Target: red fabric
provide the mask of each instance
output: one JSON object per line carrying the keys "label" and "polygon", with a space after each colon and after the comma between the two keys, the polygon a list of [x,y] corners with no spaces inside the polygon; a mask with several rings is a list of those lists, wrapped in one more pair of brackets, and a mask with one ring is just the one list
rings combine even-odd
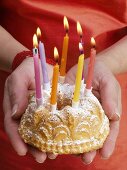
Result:
{"label": "red fabric", "polygon": [[[58,0],[16,0],[1,0],[0,18],[0,22],[2,26],[6,29],[19,41],[24,45],[30,49],[32,49],[32,38],[38,26],[42,29],[42,40],[45,44],[46,50],[46,56],[52,59],[53,55],[53,47],[57,45],[60,55],[61,53],[63,37],[65,33],[63,26],[63,15],[66,15],[68,18],[70,26],[69,33],[70,40],[69,45],[69,52],[67,66],[68,69],[77,62],[77,58],[79,54],[78,45],[79,37],[76,31],[76,20],[80,21],[84,33],[83,37],[84,41],[84,48],[87,57],[89,54],[89,45],[90,37],[93,36],[95,37],[97,44],[97,50],[98,52],[106,48],[114,43],[127,34],[127,0],[113,0],[109,1],[105,0],[70,0],[66,1]],[[29,155],[24,157],[17,156],[10,144],[10,143],[4,131],[3,122],[3,113],[2,109],[3,89],[4,83],[6,76],[2,71],[0,77],[0,113],[0,159],[0,169],[5,170],[38,170],[42,169],[51,170],[65,170],[63,169],[72,170],[85,170],[127,170],[126,159],[127,161],[127,137],[126,133],[127,125],[126,120],[127,122],[127,84],[126,79],[127,75],[122,75],[118,77],[122,88],[122,95],[123,113],[120,130],[119,136],[117,142],[116,149],[112,157],[108,160],[101,160],[98,155],[94,161],[90,166],[85,166],[79,159],[72,156],[60,156],[55,160],[48,160],[42,165],[36,163],[33,158]]]}
{"label": "red fabric", "polygon": [[[21,63],[21,61],[22,63],[24,59],[28,57],[32,57],[32,52],[30,51],[23,51],[19,53],[14,57],[14,59],[12,65],[12,71],[14,71]],[[49,64],[54,65],[55,63],[55,61],[49,58],[46,58],[46,62]]]}
{"label": "red fabric", "polygon": [[14,57],[14,59],[12,65],[12,71],[13,71],[20,65],[22,61],[28,57],[31,57],[32,56],[32,52],[30,51],[23,51],[19,53]]}
{"label": "red fabric", "polygon": [[84,44],[86,57],[89,53],[90,41],[90,37],[93,36],[96,38],[98,51],[100,51],[108,46],[112,44],[122,37],[127,33],[127,15],[126,0],[112,0],[109,2],[106,0],[70,0],[66,1],[58,0],[23,0],[2,0],[1,11],[1,17],[0,21],[2,26],[6,29],[18,40],[24,45],[30,49],[32,49],[32,38],[38,26],[42,29],[42,40],[45,44],[46,52],[46,56],[53,59],[53,49],[55,45],[58,48],[60,56],[61,56],[63,37],[65,35],[65,31],[63,25],[63,15],[66,15],[68,18],[70,26],[69,33],[70,38],[69,47],[69,52],[68,57],[67,68],[69,68],[75,63],[77,63],[77,58],[79,54],[78,44],[79,38],[77,34],[76,27],[76,23],[77,19],[81,24],[83,29],[84,34],[83,38],[85,43]]}

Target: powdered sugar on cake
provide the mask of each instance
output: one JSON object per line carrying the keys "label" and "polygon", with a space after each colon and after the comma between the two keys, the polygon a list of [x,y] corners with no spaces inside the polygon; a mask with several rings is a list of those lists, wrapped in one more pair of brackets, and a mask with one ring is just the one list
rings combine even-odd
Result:
{"label": "powdered sugar on cake", "polygon": [[[86,144],[90,143],[91,147],[102,145],[106,136],[101,140],[102,139],[98,137],[103,136],[105,131],[109,132],[109,124],[108,126],[109,121],[102,108],[97,98],[90,92],[84,95],[85,91],[85,85],[81,85],[80,97],[79,108],[77,109],[73,108],[70,104],[66,106],[60,110],[56,110],[55,112],[51,112],[50,101],[50,90],[48,91],[43,90],[43,105],[38,108],[36,107],[35,96],[33,95],[30,101],[30,103],[24,115],[20,129],[21,130],[25,124],[25,120],[26,118],[28,122],[33,123],[29,121],[31,121],[33,116],[34,116],[34,112],[38,113],[43,115],[43,111],[46,110],[49,112],[49,116],[47,119],[49,128],[47,130],[43,121],[42,122],[39,129],[40,133],[44,133],[47,139],[48,139],[46,143],[50,146],[58,146],[81,145],[86,143]],[[72,86],[68,84],[62,84],[64,85],[59,84],[58,87],[58,96],[61,96],[61,98],[69,99],[72,100],[74,91],[74,86]],[[31,130],[26,128],[24,133],[26,133],[23,138],[27,137],[29,139],[33,136],[43,144],[45,143],[45,140],[35,133]],[[55,140],[51,140],[52,138],[51,134],[53,133],[54,135]],[[58,125],[56,126],[51,126],[52,122],[53,124],[58,123]],[[61,136],[65,137],[60,139],[62,140],[57,142],[57,141]],[[98,110],[98,114],[93,112],[95,111]],[[98,127],[98,132],[96,129],[97,125]],[[79,136],[80,140],[75,136]],[[82,137],[82,134],[87,137]],[[82,151],[83,152],[82,148],[80,148]],[[62,149],[61,152],[62,154]]]}

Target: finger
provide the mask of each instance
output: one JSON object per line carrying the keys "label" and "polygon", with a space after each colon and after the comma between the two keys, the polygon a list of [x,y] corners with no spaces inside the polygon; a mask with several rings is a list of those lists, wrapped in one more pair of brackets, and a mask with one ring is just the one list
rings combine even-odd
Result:
{"label": "finger", "polygon": [[104,159],[108,159],[112,154],[114,150],[116,141],[119,131],[119,121],[111,121],[110,126],[110,133],[105,142],[102,149],[100,149],[100,153],[102,158]]}
{"label": "finger", "polygon": [[110,78],[110,76],[108,76],[102,80],[100,87],[101,99],[103,108],[105,111],[105,112],[109,119],[115,120],[119,120],[120,116],[120,109],[121,101],[119,97],[120,89],[119,85],[118,85],[117,81],[113,80],[115,79]]}
{"label": "finger", "polygon": [[120,115],[121,117],[122,111],[122,101],[121,96],[122,98],[121,92],[121,88],[118,93],[118,106]]}
{"label": "finger", "polygon": [[71,85],[74,85],[74,81],[70,80],[72,79],[67,78],[65,81],[65,83],[67,83]]}
{"label": "finger", "polygon": [[86,164],[90,164],[92,162],[96,155],[96,151],[92,151],[87,153],[82,154],[82,161]]}
{"label": "finger", "polygon": [[75,84],[74,83],[74,80],[72,76],[70,75],[72,74],[67,74],[67,76],[65,78],[65,83],[67,83],[71,85]]}
{"label": "finger", "polygon": [[28,89],[29,83],[28,85],[28,80],[24,74],[23,73],[21,78],[20,74],[21,73],[17,71],[15,74],[15,72],[9,77],[7,81],[8,81],[8,87],[9,95],[11,103],[12,116],[16,118],[21,116],[22,114],[25,110],[28,104]]}
{"label": "finger", "polygon": [[55,158],[59,155],[57,154],[47,153],[48,158],[51,159],[57,159]]}
{"label": "finger", "polygon": [[44,163],[44,161],[45,161],[47,156],[46,153],[44,153],[34,148],[29,146],[29,151],[33,156],[38,163]]}
{"label": "finger", "polygon": [[99,91],[94,89],[92,89],[93,94],[94,94],[99,101],[100,102],[101,102],[100,95]]}
{"label": "finger", "polygon": [[25,143],[23,142],[18,133],[18,123],[11,118],[11,109],[9,97],[8,92],[6,87],[5,85],[5,89],[3,103],[3,107],[5,115],[4,122],[5,130],[10,140],[13,147],[17,153],[17,154],[21,156],[26,155],[27,151],[27,147]]}

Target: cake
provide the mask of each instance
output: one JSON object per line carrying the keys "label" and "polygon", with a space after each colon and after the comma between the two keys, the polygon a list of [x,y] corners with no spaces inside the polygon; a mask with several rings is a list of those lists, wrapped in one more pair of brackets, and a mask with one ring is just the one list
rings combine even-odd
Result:
{"label": "cake", "polygon": [[93,94],[92,92],[86,93],[85,85],[81,85],[80,95],[79,108],[72,108],[72,101],[74,90],[74,86],[67,84],[58,84],[57,101],[57,111],[51,111],[50,100],[50,91],[43,91],[43,104],[38,107],[36,106],[35,93],[30,96],[29,104],[26,110],[21,119],[19,127],[19,133],[25,143],[27,143],[37,148],[43,152],[55,153],[62,154],[77,154],[92,151],[101,148],[109,133],[109,121],[103,110],[101,105],[98,100]]}

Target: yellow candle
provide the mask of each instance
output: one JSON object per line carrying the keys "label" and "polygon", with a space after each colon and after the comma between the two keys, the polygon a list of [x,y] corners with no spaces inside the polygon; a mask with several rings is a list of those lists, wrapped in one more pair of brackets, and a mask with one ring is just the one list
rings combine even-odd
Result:
{"label": "yellow candle", "polygon": [[[57,102],[57,88],[58,82],[59,70],[59,66],[57,62],[53,69],[53,76],[52,83],[51,98],[51,105],[55,105]],[[58,52],[56,46],[54,49],[54,56],[56,59],[57,61],[58,59]]]}
{"label": "yellow candle", "polygon": [[75,88],[73,100],[74,102],[78,102],[79,101],[80,91],[81,86],[82,74],[84,63],[84,54],[82,54],[79,56],[77,70],[76,77]]}
{"label": "yellow candle", "polygon": [[69,26],[67,18],[64,16],[64,26],[66,31],[66,35],[64,36],[63,43],[62,54],[61,61],[60,72],[60,76],[65,76],[66,72],[66,67],[67,59],[68,47],[69,39],[68,32]]}

